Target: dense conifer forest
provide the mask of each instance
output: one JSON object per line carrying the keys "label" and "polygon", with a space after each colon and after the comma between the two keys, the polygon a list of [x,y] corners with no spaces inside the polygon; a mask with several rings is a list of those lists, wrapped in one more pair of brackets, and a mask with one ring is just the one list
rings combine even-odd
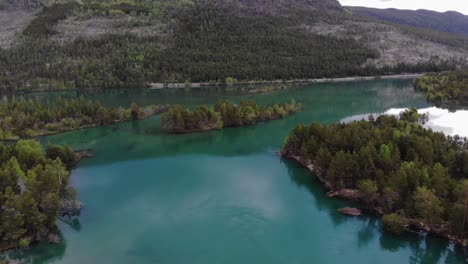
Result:
{"label": "dense conifer forest", "polygon": [[414,84],[415,90],[426,92],[428,101],[438,106],[451,109],[449,110],[464,109],[468,109],[468,70],[459,70],[456,71],[441,73],[428,74],[415,80]]}
{"label": "dense conifer forest", "polygon": [[283,118],[296,112],[302,110],[302,105],[295,102],[274,105],[269,107],[262,107],[252,101],[243,101],[238,104],[234,104],[226,101],[218,101],[213,109],[205,105],[199,106],[192,111],[181,106],[173,106],[165,113],[162,116],[161,122],[164,129],[172,133],[187,133],[201,131],[206,131],[216,129],[221,129],[227,127],[237,127],[251,125],[261,122]]}
{"label": "dense conifer forest", "polygon": [[441,133],[436,133],[424,128],[421,124],[427,121],[427,116],[418,114],[414,109],[402,113],[399,117],[383,115],[375,119],[372,115],[368,121],[357,121],[346,124],[339,123],[328,125],[313,123],[307,126],[299,124],[288,136],[281,153],[286,157],[296,159],[313,170],[333,191],[347,189],[358,190],[356,197],[365,209],[374,210],[383,214],[383,228],[398,233],[413,227],[447,237],[465,239],[468,234],[467,222],[468,208],[468,155],[466,138],[448,137]]}
{"label": "dense conifer forest", "polygon": [[53,232],[59,216],[70,214],[67,204],[79,203],[75,200],[76,191],[68,185],[71,166],[76,163],[77,155],[68,147],[63,147],[55,145],[49,145],[45,151],[40,143],[34,140],[21,140],[14,144],[6,145],[0,144],[0,251],[11,248],[26,247],[31,243],[45,239]]}

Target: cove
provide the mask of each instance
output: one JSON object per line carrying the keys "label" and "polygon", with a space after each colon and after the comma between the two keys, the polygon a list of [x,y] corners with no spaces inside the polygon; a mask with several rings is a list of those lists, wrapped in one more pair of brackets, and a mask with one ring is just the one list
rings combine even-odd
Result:
{"label": "cove", "polygon": [[[76,149],[92,148],[95,156],[83,161],[71,176],[72,184],[77,188],[80,200],[86,204],[77,225],[71,226],[59,223],[63,243],[56,245],[41,244],[23,252],[11,253],[27,263],[268,263],[464,263],[465,255],[462,249],[451,246],[448,242],[435,238],[415,235],[395,236],[381,232],[379,219],[369,216],[349,218],[336,211],[350,202],[327,198],[320,185],[309,173],[294,162],[282,160],[275,155],[288,133],[297,124],[314,122],[331,123],[350,116],[384,112],[392,108],[428,108],[424,94],[414,93],[409,80],[381,80],[374,81],[310,85],[267,94],[249,95],[236,88],[204,88],[188,90],[122,90],[81,94],[86,97],[97,99],[110,106],[124,106],[134,101],[140,105],[152,104],[179,103],[190,107],[202,103],[213,104],[218,98],[236,101],[252,99],[263,105],[294,99],[304,105],[304,110],[288,118],[254,126],[183,135],[167,135],[160,129],[158,116],[150,119],[76,131],[42,138],[42,143],[67,144]],[[52,100],[58,94],[36,94],[31,96]],[[75,93],[66,93],[62,96],[75,96]]]}

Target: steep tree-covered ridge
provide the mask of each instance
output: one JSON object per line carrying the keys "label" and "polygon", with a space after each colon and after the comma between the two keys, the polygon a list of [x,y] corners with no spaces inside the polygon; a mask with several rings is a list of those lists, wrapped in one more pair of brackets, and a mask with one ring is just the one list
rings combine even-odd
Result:
{"label": "steep tree-covered ridge", "polygon": [[359,200],[364,208],[383,214],[383,227],[387,230],[400,233],[407,229],[415,228],[439,235],[465,244],[468,230],[467,216],[468,212],[468,161],[467,141],[456,137],[447,137],[441,133],[436,133],[423,128],[421,124],[427,121],[427,117],[419,114],[413,109],[402,113],[399,117],[383,115],[375,119],[371,116],[368,121],[358,121],[345,124],[322,125],[315,123],[308,126],[299,125],[288,136],[282,150],[282,156],[297,160],[318,176],[335,194]]}
{"label": "steep tree-covered ridge", "polygon": [[[449,37],[425,38],[430,34],[407,34],[399,29],[385,25],[369,23],[345,11],[336,0],[287,0],[275,1],[253,0],[186,0],[170,1],[164,0],[148,1],[115,0],[103,1],[86,0],[78,2],[63,0],[47,4],[35,15],[34,19],[17,34],[13,45],[0,49],[0,90],[4,92],[57,89],[90,88],[140,87],[149,83],[180,82],[223,82],[228,78],[243,80],[269,80],[378,75],[408,72],[451,70],[457,64],[466,62],[467,57],[463,39]],[[399,47],[381,45],[380,32],[385,36],[389,35],[385,30],[400,34],[392,39]],[[342,27],[345,31],[327,29],[332,26]],[[423,50],[399,50],[422,46]],[[414,40],[418,45],[399,45]]]}
{"label": "steep tree-covered ridge", "polygon": [[68,217],[78,214],[82,205],[75,198],[75,190],[68,186],[70,169],[79,158],[69,147],[63,147],[55,145],[49,145],[45,151],[40,143],[34,140],[20,140],[16,144],[0,145],[0,251],[20,247],[25,247],[34,242],[40,241],[47,238],[53,241],[57,241],[53,233],[58,217]]}
{"label": "steep tree-covered ridge", "polygon": [[415,80],[414,84],[415,90],[426,92],[428,101],[436,105],[437,106],[447,108],[451,110],[464,109],[468,109],[468,70],[457,70],[459,71],[429,74],[423,76]]}

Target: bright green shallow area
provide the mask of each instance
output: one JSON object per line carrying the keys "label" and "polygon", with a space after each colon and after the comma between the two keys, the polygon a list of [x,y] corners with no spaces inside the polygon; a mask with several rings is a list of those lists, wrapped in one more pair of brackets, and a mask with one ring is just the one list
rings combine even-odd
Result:
{"label": "bright green shallow area", "polygon": [[[51,142],[70,145],[75,148],[93,148],[95,156],[85,161],[73,172],[72,180],[86,206],[80,217],[80,228],[73,228],[63,223],[59,224],[64,242],[58,246],[40,245],[21,254],[24,259],[34,263],[161,263],[165,264],[190,263],[411,263],[463,263],[464,253],[442,240],[414,235],[398,237],[381,232],[378,219],[373,217],[347,218],[336,212],[338,208],[348,206],[348,202],[327,198],[319,183],[305,170],[293,162],[282,160],[275,155],[289,131],[300,122],[309,123],[313,121],[329,123],[349,116],[373,112],[380,112],[397,107],[427,107],[424,96],[413,92],[409,81],[395,80],[312,85],[261,95],[244,95],[236,89],[212,88],[185,90],[132,91],[126,90],[86,94],[87,97],[98,98],[106,105],[123,106],[134,100],[141,105],[153,103],[179,103],[191,106],[201,103],[214,103],[219,97],[232,100],[255,99],[260,105],[295,99],[305,105],[304,111],[285,119],[248,127],[186,135],[166,135],[160,131],[159,117],[137,122],[90,129],[44,138],[43,143]],[[40,97],[53,97],[56,95],[36,94]]]}

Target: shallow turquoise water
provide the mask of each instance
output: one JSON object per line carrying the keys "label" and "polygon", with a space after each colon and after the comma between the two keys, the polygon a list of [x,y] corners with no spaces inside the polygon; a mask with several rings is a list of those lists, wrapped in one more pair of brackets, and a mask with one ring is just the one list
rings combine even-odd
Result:
{"label": "shallow turquoise water", "polygon": [[[293,98],[305,105],[304,111],[286,119],[260,124],[256,126],[188,135],[166,135],[160,131],[159,117],[137,122],[90,129],[43,138],[43,144],[50,142],[68,144],[75,148],[93,148],[95,156],[81,163],[72,176],[73,183],[86,206],[79,218],[79,224],[72,227],[63,223],[59,225],[63,240],[59,246],[41,245],[16,255],[31,263],[309,263],[463,263],[464,255],[461,249],[455,248],[443,240],[414,235],[398,237],[381,232],[378,219],[371,217],[348,218],[341,215],[336,209],[346,206],[348,202],[327,198],[319,183],[305,170],[293,162],[282,160],[275,155],[290,130],[300,122],[308,123],[315,121],[330,123],[349,116],[402,107],[428,107],[423,96],[413,92],[409,81],[373,81],[335,84],[320,84],[260,95],[246,95],[233,89],[213,88],[186,90],[131,91],[127,90],[88,94],[83,96],[98,98],[106,105],[125,106],[134,101],[142,105],[154,103],[178,103],[190,106],[201,103],[214,103],[218,97],[233,100],[254,99],[263,104],[286,101]],[[54,98],[50,95],[41,94],[33,96]]]}

